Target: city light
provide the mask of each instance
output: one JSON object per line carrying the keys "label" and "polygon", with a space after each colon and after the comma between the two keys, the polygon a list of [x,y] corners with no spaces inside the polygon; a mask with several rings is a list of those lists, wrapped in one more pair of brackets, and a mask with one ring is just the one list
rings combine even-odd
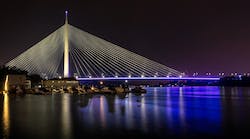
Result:
{"label": "city light", "polygon": [[4,91],[6,91],[7,93],[8,89],[8,75],[6,75],[5,83],[4,87]]}
{"label": "city light", "polygon": [[158,72],[156,72],[154,76],[155,77],[159,76],[158,75]]}
{"label": "city light", "polygon": [[193,76],[198,76],[198,72],[194,72],[196,73],[193,73]]}

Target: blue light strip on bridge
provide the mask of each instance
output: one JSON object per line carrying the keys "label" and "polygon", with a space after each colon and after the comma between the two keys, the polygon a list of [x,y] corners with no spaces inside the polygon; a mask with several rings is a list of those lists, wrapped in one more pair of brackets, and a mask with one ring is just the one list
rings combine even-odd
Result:
{"label": "blue light strip on bridge", "polygon": [[216,81],[220,80],[220,78],[214,77],[104,77],[102,78],[75,78],[78,80],[87,80],[85,81],[90,80],[207,80]]}

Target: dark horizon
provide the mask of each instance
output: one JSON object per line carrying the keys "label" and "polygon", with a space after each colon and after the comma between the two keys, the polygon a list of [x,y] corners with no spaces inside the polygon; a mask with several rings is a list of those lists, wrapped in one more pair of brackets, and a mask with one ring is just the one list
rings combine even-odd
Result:
{"label": "dark horizon", "polygon": [[0,16],[2,20],[0,28],[1,33],[0,62],[1,66],[40,41],[48,35],[64,24],[64,11],[69,10],[69,23],[74,26],[143,56],[190,75],[194,72],[198,72],[202,74],[209,72],[218,74],[220,72],[230,73],[235,72],[241,73],[250,72],[250,65],[248,65],[246,59],[250,59],[249,51],[250,25],[250,10],[248,7],[248,3],[223,1],[218,2],[208,1],[162,1],[160,0],[152,2],[148,1],[128,1],[124,2],[118,1],[98,1],[88,0],[79,2],[61,1],[57,1],[40,0],[38,1],[7,2],[1,6],[0,10],[2,14]]}

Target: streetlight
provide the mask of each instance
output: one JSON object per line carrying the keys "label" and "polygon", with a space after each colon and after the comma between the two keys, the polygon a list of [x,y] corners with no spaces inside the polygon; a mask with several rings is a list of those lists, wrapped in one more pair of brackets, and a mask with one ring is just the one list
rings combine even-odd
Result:
{"label": "streetlight", "polygon": [[102,78],[105,78],[104,73],[101,74]]}

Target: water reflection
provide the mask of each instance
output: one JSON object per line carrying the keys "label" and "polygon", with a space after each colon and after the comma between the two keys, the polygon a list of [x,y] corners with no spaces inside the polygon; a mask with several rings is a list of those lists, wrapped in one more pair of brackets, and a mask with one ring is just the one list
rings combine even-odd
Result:
{"label": "water reflection", "polygon": [[[158,99],[158,90],[159,89],[155,88],[153,90],[153,100],[154,106],[153,104],[153,109],[154,117],[153,115],[154,119],[153,117],[154,121],[154,125],[155,127],[160,124],[159,121],[160,120],[159,117],[159,110],[158,106],[159,108]],[[155,129],[156,131],[159,129]]]}
{"label": "water reflection", "polygon": [[[101,123],[100,123],[102,128],[105,129],[106,127],[106,120],[105,105],[104,103],[105,99],[104,101],[104,96],[100,96],[100,117]],[[110,102],[108,106],[109,106],[109,113],[111,108],[112,110],[110,111],[113,111],[113,107],[115,106],[112,105],[112,101],[110,105]]]}
{"label": "water reflection", "polygon": [[3,116],[2,122],[3,120],[3,136],[4,138],[8,138],[9,136],[10,124],[10,120],[9,105],[9,97],[7,93],[4,93],[3,108],[3,114],[2,118]]}
{"label": "water reflection", "polygon": [[[103,103],[104,100],[102,99],[107,99],[106,100],[108,105],[108,112],[113,113],[115,112],[115,99],[118,99],[114,96],[116,95],[106,95],[105,98],[103,97],[105,96],[102,96],[100,101],[102,101],[102,103]],[[103,104],[100,104],[102,105],[103,108]]]}
{"label": "water reflection", "polygon": [[172,107],[170,89],[169,87],[167,88],[166,89],[166,107],[165,111],[166,119],[167,119],[165,123],[167,126],[168,124],[168,128],[171,129],[172,129],[172,123],[173,125],[172,121],[173,123],[172,118],[173,120],[172,115]]}
{"label": "water reflection", "polygon": [[148,118],[147,120],[146,106],[145,101],[145,97],[142,97],[141,102],[141,112],[140,110],[141,118],[141,122],[142,130],[145,132],[149,131],[148,130],[147,123],[146,125]]}
{"label": "water reflection", "polygon": [[[133,123],[134,125],[133,120],[134,120],[133,115],[134,117],[133,109],[137,107],[136,106],[133,102],[132,94],[128,94],[128,99],[126,99],[125,104],[125,123],[127,127],[127,129],[132,129],[133,127]],[[138,101],[138,100],[139,99],[135,100]]]}
{"label": "water reflection", "polygon": [[185,114],[186,116],[185,111],[185,104],[183,92],[183,88],[181,86],[179,89],[179,110],[180,124],[185,128],[182,128],[183,130],[184,133],[186,128],[185,121]]}
{"label": "water reflection", "polygon": [[[117,95],[96,95],[92,96],[84,95],[76,95],[64,94],[48,96],[41,96],[27,95],[21,98],[14,98],[4,94],[2,114],[2,124],[0,127],[4,127],[2,132],[6,137],[9,135],[23,135],[23,138],[32,131],[37,132],[33,137],[36,135],[44,135],[44,137],[59,138],[82,138],[88,135],[94,136],[98,135],[102,136],[107,134],[124,135],[143,135],[164,136],[172,135],[177,136],[194,135],[220,135],[225,133],[225,131],[229,131],[249,125],[250,110],[250,88],[202,87],[158,87],[154,88],[147,88],[147,94],[136,95],[129,93],[121,96]],[[12,113],[16,114],[14,119],[10,119]],[[13,131],[12,127],[17,129]]]}
{"label": "water reflection", "polygon": [[87,107],[88,106],[90,102],[93,97],[93,95],[89,94],[91,95],[83,95],[79,96],[79,103],[80,105],[78,106],[83,107]]}
{"label": "water reflection", "polygon": [[[110,95],[98,96],[94,96],[94,100],[86,107],[82,108],[83,115],[87,115],[84,109],[88,109],[89,112],[82,123],[88,122],[91,127],[101,127],[102,130],[108,130],[114,128],[117,130],[121,129],[132,130],[138,130],[139,133],[145,133],[152,132],[158,134],[172,134],[176,135],[181,134],[185,134],[193,129],[203,133],[218,133],[220,128],[221,115],[220,88],[189,87],[173,87],[169,88],[147,88],[148,93],[137,95],[129,93],[122,99],[118,96]],[[210,125],[217,125],[212,128],[214,129],[209,129]],[[99,115],[99,117],[95,117],[95,115]]]}
{"label": "water reflection", "polygon": [[63,94],[62,101],[62,120],[61,118],[62,122],[61,120],[62,126],[62,130],[63,136],[61,137],[66,138],[71,138],[72,133],[71,129],[72,130],[71,124],[72,126],[71,120],[71,116],[70,105],[71,101],[69,96],[67,95],[69,94],[65,94],[64,96]]}

